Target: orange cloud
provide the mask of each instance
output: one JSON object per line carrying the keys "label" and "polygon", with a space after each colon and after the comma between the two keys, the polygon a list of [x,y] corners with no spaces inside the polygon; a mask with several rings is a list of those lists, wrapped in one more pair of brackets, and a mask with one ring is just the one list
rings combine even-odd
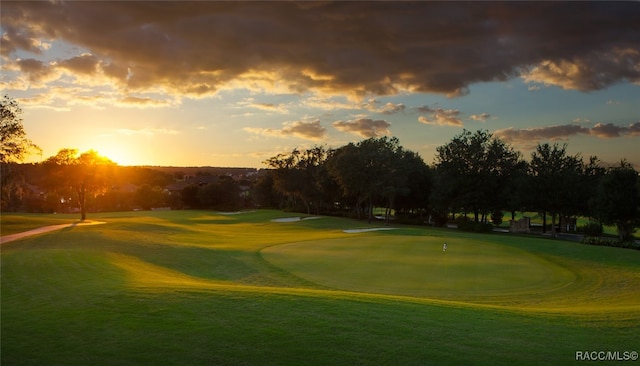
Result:
{"label": "orange cloud", "polygon": [[609,50],[596,52],[589,52],[582,57],[571,60],[564,59],[556,60],[544,60],[522,75],[525,82],[542,83],[548,85],[555,85],[567,89],[586,91],[599,90],[625,79],[634,82],[640,82],[640,69],[636,66],[640,64],[640,51],[636,49],[615,47]]}
{"label": "orange cloud", "polygon": [[460,110],[446,109],[438,108],[432,109],[428,107],[421,107],[421,111],[430,113],[430,117],[428,118],[424,116],[419,116],[418,121],[424,124],[432,125],[449,126],[461,126],[464,124],[458,116],[460,115]]}
{"label": "orange cloud", "polygon": [[475,114],[470,116],[470,118],[471,120],[484,122],[488,119],[491,118],[491,115],[487,113],[483,113],[479,114]]}
{"label": "orange cloud", "polygon": [[352,133],[364,138],[378,137],[386,135],[391,135],[389,128],[391,124],[384,120],[374,120],[366,118],[361,118],[350,121],[336,121],[332,123],[332,126],[340,131]]}
{"label": "orange cloud", "polygon": [[249,127],[245,127],[244,131],[255,134],[280,137],[293,136],[304,139],[313,140],[320,140],[326,136],[326,128],[322,126],[319,120],[312,121],[296,121],[284,123],[283,128],[279,129]]}

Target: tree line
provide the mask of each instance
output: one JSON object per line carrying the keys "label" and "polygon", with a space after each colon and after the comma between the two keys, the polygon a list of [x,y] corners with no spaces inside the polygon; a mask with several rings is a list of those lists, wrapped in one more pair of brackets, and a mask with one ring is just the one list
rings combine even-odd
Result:
{"label": "tree line", "polygon": [[624,159],[617,166],[607,167],[596,157],[591,157],[585,163],[580,154],[572,155],[568,153],[566,144],[538,144],[528,161],[517,151],[504,141],[483,130],[473,132],[465,130],[449,142],[437,148],[435,163],[431,166],[427,165],[418,154],[402,147],[396,137],[372,138],[333,149],[317,146],[305,150],[295,149],[289,153],[276,155],[264,162],[272,169],[255,187],[267,201],[262,204],[314,213],[347,214],[370,221],[374,215],[374,207],[382,208],[387,221],[392,210],[397,218],[421,223],[429,219],[436,225],[443,225],[458,213],[459,224],[474,228],[501,223],[505,212],[510,213],[512,220],[517,212],[541,212],[544,222],[543,229],[551,220],[551,233],[555,235],[560,218],[580,216],[592,218],[597,225],[616,225],[621,240],[632,240],[635,228],[640,222],[640,182],[637,171]]}
{"label": "tree line", "polygon": [[459,227],[472,230],[482,230],[501,223],[506,212],[514,218],[516,212],[540,212],[543,218],[543,231],[550,218],[553,235],[561,218],[580,216],[593,218],[593,226],[615,225],[621,240],[632,240],[634,230],[640,223],[640,182],[637,171],[625,160],[612,167],[605,167],[597,157],[590,157],[586,163],[580,154],[569,155],[566,144],[538,144],[528,160],[506,142],[486,131],[464,131],[436,150],[435,163],[429,167],[417,153],[404,148],[396,137],[371,138],[337,148],[317,146],[276,155],[266,160],[267,169],[252,177],[234,178],[227,175],[212,176],[206,172],[190,180],[150,168],[121,167],[92,150],[79,154],[76,149],[62,149],[55,155],[38,164],[19,164],[26,153],[40,149],[25,136],[20,117],[22,111],[14,100],[6,96],[0,102],[0,162],[2,166],[2,194],[0,202],[1,211],[24,210],[46,212],[65,212],[78,209],[83,221],[89,211],[109,211],[165,207],[178,208],[209,208],[231,210],[253,207],[267,207],[296,210],[317,214],[347,215],[372,221],[375,208],[383,208],[383,218],[388,221],[393,211],[396,220],[421,224],[427,221],[439,226],[456,217]]}
{"label": "tree line", "polygon": [[194,176],[187,176],[180,171],[171,174],[157,168],[120,166],[93,150],[81,153],[76,149],[63,148],[55,155],[38,164],[7,164],[7,170],[11,171],[11,179],[7,179],[7,184],[2,185],[1,211],[54,212],[62,213],[77,212],[82,220],[86,220],[88,212],[164,209],[182,209],[186,208],[230,210],[252,207],[246,194],[242,192],[243,187],[251,187],[251,180],[242,177],[243,170],[239,170],[234,178],[226,174],[215,174],[219,169],[203,169],[195,172]]}

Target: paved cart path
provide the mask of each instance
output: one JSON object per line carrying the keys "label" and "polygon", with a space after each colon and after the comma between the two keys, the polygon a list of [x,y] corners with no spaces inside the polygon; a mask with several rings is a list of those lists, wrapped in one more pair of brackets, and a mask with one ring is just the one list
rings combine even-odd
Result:
{"label": "paved cart path", "polygon": [[85,226],[103,224],[106,222],[94,221],[82,221],[84,222],[79,222],[67,224],[63,224],[46,226],[30,230],[23,232],[12,234],[0,237],[0,244],[3,244],[26,237],[40,234],[62,229],[65,228],[79,226]]}

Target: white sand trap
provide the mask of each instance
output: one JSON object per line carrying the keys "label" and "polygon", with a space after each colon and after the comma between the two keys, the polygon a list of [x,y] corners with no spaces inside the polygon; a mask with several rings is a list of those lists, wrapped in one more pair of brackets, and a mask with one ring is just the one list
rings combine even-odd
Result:
{"label": "white sand trap", "polygon": [[235,215],[248,213],[257,212],[255,211],[237,211],[233,212],[217,212],[217,214],[224,215]]}
{"label": "white sand trap", "polygon": [[374,231],[389,230],[393,230],[396,228],[392,228],[386,227],[384,228],[376,228],[356,229],[349,229],[343,230],[343,232],[348,233],[357,233]]}
{"label": "white sand trap", "polygon": [[273,219],[270,221],[274,222],[278,222],[282,223],[287,222],[295,222],[299,221],[316,219],[320,219],[322,217],[313,216],[315,217],[293,217],[285,218]]}

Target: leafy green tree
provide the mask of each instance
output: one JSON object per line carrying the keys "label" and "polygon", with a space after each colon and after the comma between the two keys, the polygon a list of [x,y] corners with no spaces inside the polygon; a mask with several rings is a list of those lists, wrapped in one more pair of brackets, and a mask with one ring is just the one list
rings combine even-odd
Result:
{"label": "leafy green tree", "polygon": [[366,208],[366,215],[370,221],[372,217],[372,209],[375,203],[386,208],[386,218],[398,197],[409,194],[408,180],[409,181],[411,162],[420,158],[414,153],[403,149],[397,138],[382,137],[364,140],[356,144],[351,143],[338,149],[331,156],[327,163],[329,171],[342,190],[345,198],[353,200],[359,218]]}
{"label": "leafy green tree", "polygon": [[607,225],[615,225],[617,229],[620,241],[630,241],[634,240],[633,235],[635,229],[640,223],[640,198],[638,173],[627,161],[622,161],[619,166],[609,169],[602,178],[598,187],[595,205],[597,218],[603,223]]}
{"label": "leafy green tree", "polygon": [[430,200],[430,196],[433,184],[433,171],[423,160],[417,153],[405,150],[401,158],[401,170],[406,177],[406,189],[402,190],[396,199],[395,207],[396,211],[400,211],[406,213],[412,211],[422,218],[422,214],[427,212],[431,204]]}
{"label": "leafy green tree", "polygon": [[511,214],[511,220],[515,220],[515,215],[516,211],[522,211],[527,205],[528,201],[527,199],[529,192],[527,188],[528,177],[527,173],[528,171],[528,163],[523,160],[519,160],[507,175],[505,179],[505,183],[502,192],[504,199],[504,206]]}
{"label": "leafy green tree", "polygon": [[124,180],[136,185],[142,185],[147,184],[153,187],[164,187],[175,182],[174,176],[168,173],[155,169],[144,167],[119,167],[118,172],[119,170],[120,179]]}
{"label": "leafy green tree", "polygon": [[150,210],[151,208],[162,207],[166,207],[168,200],[168,194],[166,194],[162,188],[156,186],[152,186],[148,184],[143,184],[136,189],[135,196],[135,200],[137,204],[141,207],[146,210]]}
{"label": "leafy green tree", "polygon": [[23,160],[30,151],[40,151],[40,148],[28,139],[22,123],[22,111],[15,100],[5,95],[0,102],[0,181],[1,188],[0,205],[1,210],[17,209],[20,204],[21,198],[26,194],[27,190],[20,173],[17,163]]}
{"label": "leafy green tree", "polygon": [[461,134],[454,137],[451,142],[437,148],[436,162],[437,186],[434,192],[439,196],[436,200],[452,209],[461,209],[465,212],[473,212],[475,221],[478,222],[481,213],[483,217],[481,221],[485,221],[486,215],[492,211],[500,210],[507,206],[507,196],[504,192],[510,190],[509,186],[515,183],[515,172],[522,168],[523,164],[521,154],[508,145],[502,140],[485,131],[479,130],[473,133],[465,129]]}
{"label": "leafy green tree", "polygon": [[583,170],[583,165],[579,154],[575,155],[568,155],[566,144],[560,145],[556,143],[552,146],[547,143],[537,145],[536,149],[532,154],[531,161],[529,165],[531,180],[531,192],[538,209],[543,213],[545,226],[546,224],[546,212],[550,212],[552,217],[552,235],[556,236],[556,217],[562,213],[568,213],[575,205],[575,200],[580,199],[577,188],[580,183],[581,174]]}
{"label": "leafy green tree", "polygon": [[457,135],[447,144],[437,147],[436,162],[435,166],[437,174],[435,194],[435,200],[441,206],[441,210],[446,211],[450,209],[454,212],[460,209],[475,212],[477,222],[477,201],[480,178],[480,151],[485,149],[481,146],[488,141],[488,133],[479,130],[474,136],[470,131],[464,130],[461,134]]}
{"label": "leafy green tree", "polygon": [[496,225],[500,225],[502,215],[500,211],[509,205],[512,192],[519,192],[518,184],[526,166],[521,154],[499,138],[491,137],[485,153],[485,161],[484,165],[486,181],[482,190],[485,194],[484,198],[482,201],[484,209],[491,212],[496,217],[500,216],[500,220],[492,220]]}
{"label": "leafy green tree", "polygon": [[217,184],[219,192],[218,199],[216,203],[216,208],[226,210],[236,210],[240,208],[242,203],[240,195],[240,184],[231,177],[224,175],[219,177],[220,179]]}
{"label": "leafy green tree", "polygon": [[273,170],[271,174],[274,188],[288,198],[290,206],[295,207],[299,199],[302,203],[309,214],[313,207],[317,213],[319,211],[325,196],[324,188],[322,182],[326,183],[327,172],[324,164],[331,151],[321,146],[317,146],[303,151],[295,149],[290,153],[286,154],[280,154],[265,161]]}
{"label": "leafy green tree", "polygon": [[269,170],[270,171],[264,171],[253,184],[252,190],[255,197],[255,202],[259,207],[268,208],[277,208],[282,196],[280,193],[275,190],[272,176],[273,172]]}
{"label": "leafy green tree", "polygon": [[202,207],[225,210],[235,210],[240,208],[241,201],[239,184],[230,177],[222,175],[214,182],[199,187],[197,194],[200,206]]}
{"label": "leafy green tree", "polygon": [[200,208],[201,204],[198,195],[199,188],[197,184],[190,184],[182,189],[180,192],[180,197],[183,204],[190,208]]}
{"label": "leafy green tree", "polygon": [[110,180],[113,175],[113,168],[116,164],[107,158],[99,155],[96,151],[90,150],[78,156],[78,150],[66,148],[60,150],[56,155],[49,158],[43,163],[48,169],[51,175],[52,180],[50,184],[62,193],[70,191],[74,192],[81,216],[82,221],[86,220],[87,210],[87,200],[105,191],[109,186]]}
{"label": "leafy green tree", "polygon": [[582,216],[596,218],[596,207],[598,191],[598,188],[602,179],[608,170],[604,166],[603,168],[601,161],[595,156],[591,156],[589,159],[589,163],[584,165],[580,180],[580,184],[575,188],[579,191],[580,198],[577,202],[577,213]]}
{"label": "leafy green tree", "polygon": [[327,162],[328,169],[331,175],[336,181],[342,192],[342,200],[353,206],[359,219],[362,214],[361,208],[364,203],[370,201],[372,193],[370,185],[374,175],[367,169],[368,163],[356,144],[350,143],[333,152]]}
{"label": "leafy green tree", "polygon": [[26,133],[23,126],[21,117],[22,111],[17,102],[13,99],[5,95],[0,102],[0,163],[6,164],[7,163],[22,161],[27,153],[34,150],[40,150],[38,146],[26,138]]}

